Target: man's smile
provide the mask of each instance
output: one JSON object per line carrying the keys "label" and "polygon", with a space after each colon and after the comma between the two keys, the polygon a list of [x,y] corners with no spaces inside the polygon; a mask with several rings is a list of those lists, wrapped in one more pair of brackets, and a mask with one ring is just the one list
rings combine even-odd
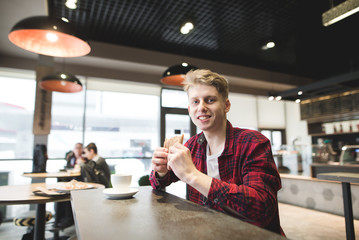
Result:
{"label": "man's smile", "polygon": [[205,120],[210,118],[212,116],[208,115],[200,115],[202,116],[198,116],[197,119],[201,120]]}

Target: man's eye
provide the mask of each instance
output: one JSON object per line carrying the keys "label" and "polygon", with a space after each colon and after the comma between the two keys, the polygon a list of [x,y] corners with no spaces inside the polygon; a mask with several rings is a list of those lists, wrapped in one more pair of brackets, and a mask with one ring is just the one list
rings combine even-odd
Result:
{"label": "man's eye", "polygon": [[197,100],[195,100],[191,103],[196,104],[198,104],[199,101]]}
{"label": "man's eye", "polygon": [[215,102],[215,99],[208,99],[208,103],[212,103]]}

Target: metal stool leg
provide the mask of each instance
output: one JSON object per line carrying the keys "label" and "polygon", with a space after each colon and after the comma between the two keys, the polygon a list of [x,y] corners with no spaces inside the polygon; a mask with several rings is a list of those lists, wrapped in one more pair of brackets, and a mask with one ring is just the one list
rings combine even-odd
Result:
{"label": "metal stool leg", "polygon": [[353,218],[352,201],[351,196],[351,192],[350,183],[348,183],[342,182],[343,199],[344,209],[345,222],[346,230],[346,234],[347,240],[354,240],[355,238],[354,227]]}
{"label": "metal stool leg", "polygon": [[34,230],[34,239],[37,240],[41,240],[45,239],[45,224],[46,204],[37,204],[36,209],[36,214]]}

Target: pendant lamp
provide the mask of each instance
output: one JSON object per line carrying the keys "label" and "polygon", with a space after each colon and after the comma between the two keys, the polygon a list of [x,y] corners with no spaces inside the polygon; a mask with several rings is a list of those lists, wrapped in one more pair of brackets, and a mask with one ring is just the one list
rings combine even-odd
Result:
{"label": "pendant lamp", "polygon": [[42,89],[50,91],[54,91],[66,93],[73,93],[82,91],[83,88],[81,83],[78,78],[71,74],[65,73],[57,73],[49,75],[48,75],[41,79],[40,84],[39,84]]}
{"label": "pendant lamp", "polygon": [[188,72],[193,69],[197,69],[198,68],[192,65],[188,65],[187,63],[182,63],[182,64],[169,67],[163,74],[162,79],[161,77],[161,82],[165,84],[179,86],[183,86],[182,82],[184,81],[185,75]]}
{"label": "pendant lamp", "polygon": [[32,52],[44,55],[58,57],[77,57],[87,55],[91,50],[91,49],[88,43],[76,30],[73,25],[60,19],[47,16],[37,16],[24,19],[15,24],[11,30],[8,37],[12,43],[19,47]]}

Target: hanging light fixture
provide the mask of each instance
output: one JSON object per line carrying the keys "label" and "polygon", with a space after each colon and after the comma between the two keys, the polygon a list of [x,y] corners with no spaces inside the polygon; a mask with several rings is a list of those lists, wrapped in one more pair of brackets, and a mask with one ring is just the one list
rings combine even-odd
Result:
{"label": "hanging light fixture", "polygon": [[161,77],[161,82],[165,84],[178,86],[182,86],[182,82],[184,81],[185,74],[189,71],[193,69],[198,69],[198,68],[192,65],[190,65],[186,63],[182,63],[182,64],[169,67],[163,74],[162,79]]}
{"label": "hanging light fixture", "polygon": [[74,75],[66,73],[56,73],[54,74],[48,75],[41,79],[40,84],[39,84],[42,89],[50,91],[54,91],[66,93],[73,93],[82,91],[83,88],[81,83],[79,79],[74,76]]}
{"label": "hanging light fixture", "polygon": [[71,24],[63,20],[46,16],[36,16],[24,19],[15,24],[8,36],[10,41],[17,46],[32,52],[44,55],[58,57],[77,57],[86,55],[92,50],[87,42],[76,30]]}
{"label": "hanging light fixture", "polygon": [[327,11],[322,14],[322,20],[323,26],[327,27],[328,26],[337,22],[345,18],[350,16],[355,13],[359,12],[359,1],[357,0],[347,0],[343,2],[334,7],[333,3],[331,8]]}

